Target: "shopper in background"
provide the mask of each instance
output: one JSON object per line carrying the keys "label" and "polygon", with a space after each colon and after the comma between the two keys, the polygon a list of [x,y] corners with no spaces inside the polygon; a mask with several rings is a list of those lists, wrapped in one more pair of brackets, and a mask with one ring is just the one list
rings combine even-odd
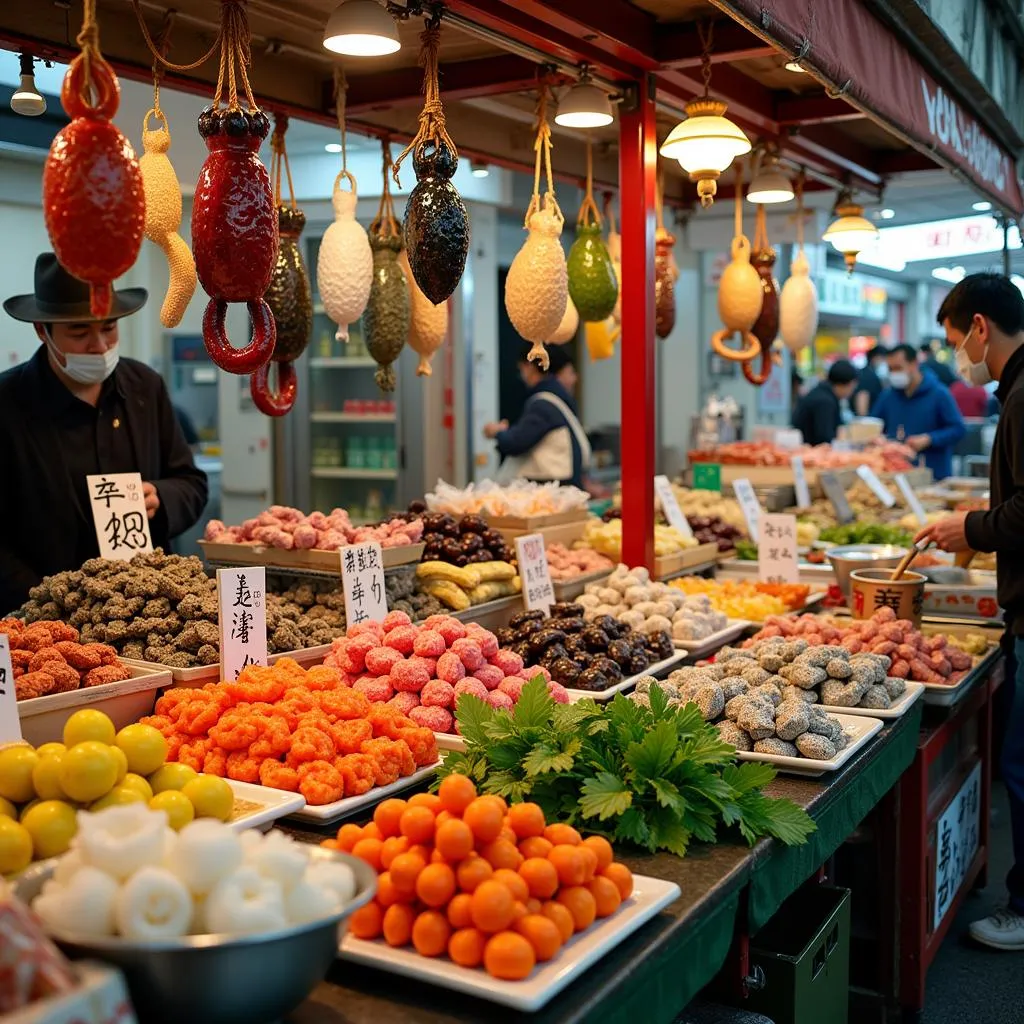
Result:
{"label": "shopper in background", "polygon": [[887,373],[886,359],[887,349],[877,344],[866,353],[866,365],[857,372],[857,386],[851,403],[856,416],[867,416],[872,406],[881,394],[884,387],[882,375]]}
{"label": "shopper in background", "polygon": [[958,376],[950,386],[950,392],[963,418],[983,418],[988,415],[991,401],[991,397],[986,388],[969,383]]}
{"label": "shopper in background", "polygon": [[806,444],[815,445],[829,443],[835,440],[842,418],[841,402],[852,395],[857,384],[858,374],[852,363],[844,359],[839,359],[830,366],[826,380],[819,381],[808,393],[800,398],[793,413],[792,426],[801,431]]}
{"label": "shopper in background", "polygon": [[948,387],[956,381],[956,375],[948,365],[938,359],[932,341],[919,346],[919,360],[922,366],[932,372],[940,383]]}
{"label": "shopper in background", "polygon": [[552,345],[547,348],[550,364],[545,372],[526,357],[530,346],[525,344],[519,361],[519,370],[528,392],[522,415],[511,427],[506,419],[483,427],[484,436],[495,440],[502,462],[498,475],[499,480],[506,481],[520,477],[540,482],[555,481],[582,487],[584,471],[590,461],[590,445],[579,419],[576,403],[571,391],[576,381],[576,371],[564,346]]}
{"label": "shopper in background", "polygon": [[153,545],[163,547],[198,520],[208,497],[206,475],[195,467],[161,376],[140,362],[118,356],[118,320],[137,311],[148,298],[144,288],[115,291],[109,318],[99,321],[90,314],[89,287],[66,272],[50,252],[36,259],[34,293],[6,299],[4,309],[16,320],[33,323],[41,344],[34,357],[0,375],[0,572],[0,615],[19,606],[42,577],[75,568],[99,553],[86,479],[87,475],[140,472]]}
{"label": "shopper in background", "polygon": [[884,391],[872,406],[871,415],[883,420],[883,429],[886,437],[904,442],[916,452],[923,453],[925,465],[931,470],[937,481],[951,475],[953,449],[966,432],[962,417],[948,389],[942,386],[930,370],[919,365],[916,351],[908,344],[901,344],[887,353],[890,387]]}
{"label": "shopper in background", "polygon": [[1003,684],[1012,691],[1003,699],[1010,712],[1000,718],[1007,723],[1001,765],[1010,805],[1015,863],[1008,876],[1009,907],[971,925],[970,933],[977,941],[1001,950],[1024,950],[1024,299],[1013,283],[1002,275],[987,273],[967,276],[951,290],[938,311],[938,322],[944,326],[948,342],[956,347],[957,372],[978,387],[996,379],[1002,411],[995,435],[990,464],[990,511],[958,512],[921,529],[916,540],[932,540],[943,550],[955,552],[970,549],[997,553],[997,597],[1004,611],[1007,630],[1014,641],[1016,673]]}

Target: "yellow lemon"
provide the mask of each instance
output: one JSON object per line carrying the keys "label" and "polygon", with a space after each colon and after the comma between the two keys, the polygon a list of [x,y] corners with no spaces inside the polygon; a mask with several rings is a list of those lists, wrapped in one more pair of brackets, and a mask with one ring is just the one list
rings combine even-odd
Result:
{"label": "yellow lemon", "polygon": [[18,816],[19,822],[24,823],[24,820],[29,811],[37,805],[42,802],[38,797],[25,804],[21,809]]}
{"label": "yellow lemon", "polygon": [[61,800],[45,800],[35,804],[22,818],[22,824],[31,837],[35,859],[43,859],[60,855],[67,851],[77,830],[75,811],[71,806]]}
{"label": "yellow lemon", "polygon": [[86,708],[77,711],[69,717],[64,726],[63,735],[63,741],[66,747],[70,748],[75,745],[87,741],[96,741],[101,743],[112,744],[115,738],[115,730],[112,722],[108,716],[98,710]]}
{"label": "yellow lemon", "polygon": [[187,765],[176,762],[172,762],[163,765],[150,775],[148,780],[154,794],[158,794],[166,790],[181,790],[186,783],[198,777],[198,773]]}
{"label": "yellow lemon", "polygon": [[95,741],[85,741],[70,747],[62,760],[60,783],[66,795],[75,801],[89,803],[107,794],[117,781],[118,763],[108,744]]}
{"label": "yellow lemon", "polygon": [[35,795],[32,779],[32,773],[39,759],[37,753],[28,745],[17,745],[0,750],[0,796],[16,804],[31,800]]}
{"label": "yellow lemon", "polygon": [[104,796],[90,804],[88,810],[93,811],[98,811],[108,807],[128,804],[145,802],[146,798],[139,789],[123,784],[115,786]]}
{"label": "yellow lemon", "polygon": [[182,828],[194,819],[195,812],[192,804],[183,793],[173,789],[169,789],[157,793],[149,802],[149,808],[165,811],[168,817],[170,827],[176,831]]}
{"label": "yellow lemon", "polygon": [[121,782],[119,786],[134,789],[141,794],[147,803],[154,795],[151,787],[147,780],[139,775],[129,772]]}
{"label": "yellow lemon", "polygon": [[18,815],[17,809],[13,803],[5,798],[0,797],[0,817],[8,817],[15,820],[17,819]]}
{"label": "yellow lemon", "polygon": [[55,754],[63,755],[66,751],[66,745],[60,742],[49,742],[43,744],[36,748],[36,752],[40,758]]}
{"label": "yellow lemon", "polygon": [[229,784],[223,779],[213,775],[201,774],[196,778],[187,783],[180,792],[192,802],[197,817],[211,817],[225,822],[229,820],[234,806],[234,793]]}
{"label": "yellow lemon", "polygon": [[109,750],[117,766],[117,774],[115,784],[119,784],[124,778],[128,771],[128,762],[124,751],[115,745],[109,745]]}
{"label": "yellow lemon", "polygon": [[127,756],[128,770],[139,775],[147,776],[159,769],[165,763],[168,747],[166,739],[154,726],[136,723],[125,727],[118,732],[115,740],[116,744]]}
{"label": "yellow lemon", "polygon": [[31,862],[33,845],[31,836],[24,826],[8,817],[0,817],[0,875],[21,871]]}
{"label": "yellow lemon", "polygon": [[66,795],[60,783],[60,777],[63,761],[63,753],[50,753],[40,757],[32,772],[32,780],[35,790],[39,797],[45,800],[62,800]]}

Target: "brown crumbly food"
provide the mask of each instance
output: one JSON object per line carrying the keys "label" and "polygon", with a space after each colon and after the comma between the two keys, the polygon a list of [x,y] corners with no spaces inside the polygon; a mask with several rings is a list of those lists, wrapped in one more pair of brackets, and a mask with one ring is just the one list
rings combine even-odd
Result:
{"label": "brown crumbly food", "polygon": [[829,739],[824,736],[810,732],[806,732],[796,738],[795,743],[798,750],[804,757],[822,760],[831,760],[836,757],[837,751],[836,745]]}
{"label": "brown crumbly food", "polygon": [[757,741],[753,745],[753,750],[758,753],[795,757],[799,756],[798,748],[791,742],[786,741],[776,737],[767,737]]}
{"label": "brown crumbly food", "polygon": [[23,674],[15,681],[16,699],[21,700],[30,699],[47,695],[52,691],[54,684],[54,677],[47,672],[38,671],[36,672]]}
{"label": "brown crumbly food", "polygon": [[90,687],[124,680],[131,677],[130,669],[122,665],[105,665],[91,670],[83,676],[82,686]]}

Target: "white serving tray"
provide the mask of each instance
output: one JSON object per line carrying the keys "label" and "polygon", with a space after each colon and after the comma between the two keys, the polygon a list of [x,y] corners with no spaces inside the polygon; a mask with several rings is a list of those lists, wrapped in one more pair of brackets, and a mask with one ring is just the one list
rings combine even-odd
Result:
{"label": "white serving tray", "polygon": [[301,794],[284,791],[260,785],[225,779],[228,783],[237,799],[251,802],[260,805],[259,809],[245,812],[228,823],[235,832],[250,829],[268,830],[276,820],[301,810],[305,806],[306,800]]}
{"label": "white serving tray", "polygon": [[925,684],[907,680],[905,692],[887,709],[880,709],[874,708],[818,705],[822,710],[831,714],[860,716],[891,720],[902,717],[921,696],[925,691]]}
{"label": "white serving tray", "polygon": [[610,700],[615,694],[624,692],[635,686],[637,681],[644,676],[657,676],[671,669],[684,660],[688,652],[684,650],[677,650],[673,656],[650,665],[647,669],[640,673],[626,678],[602,691],[590,691],[572,688],[567,688],[571,704],[585,698],[603,701]]}
{"label": "white serving tray", "polygon": [[328,824],[352,815],[404,790],[432,776],[442,761],[438,760],[431,765],[419,769],[411,775],[402,778],[387,786],[371,788],[368,792],[360,796],[346,798],[323,805],[307,805],[290,813],[289,817],[295,820],[319,824]]}
{"label": "white serving tray", "polygon": [[[846,747],[832,760],[825,760],[760,753],[752,751],[737,751],[737,759],[743,761],[759,761],[773,764],[785,773],[816,777],[839,768],[872,739],[883,728],[883,723],[879,718],[831,713],[838,720],[848,734],[849,741]],[[851,710],[844,708],[843,713]]]}
{"label": "white serving tray", "polygon": [[740,619],[730,619],[726,627],[713,633],[701,640],[677,640],[673,641],[677,649],[685,649],[688,657],[700,659],[716,651],[741,635],[746,629],[752,625],[751,621]]}
{"label": "white serving tray", "polygon": [[343,959],[473,996],[525,1012],[536,1012],[591,967],[608,952],[679,897],[680,889],[675,883],[634,874],[634,891],[614,915],[599,921],[567,942],[553,960],[538,965],[527,979],[510,981],[493,978],[482,968],[462,968],[446,958],[427,958],[408,948],[392,948],[382,940],[362,940],[345,933],[338,954]]}

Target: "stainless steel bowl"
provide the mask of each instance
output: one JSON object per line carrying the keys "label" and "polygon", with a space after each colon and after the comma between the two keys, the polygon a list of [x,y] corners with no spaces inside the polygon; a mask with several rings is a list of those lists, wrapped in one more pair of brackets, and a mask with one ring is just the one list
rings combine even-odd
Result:
{"label": "stainless steel bowl", "polygon": [[[143,943],[114,937],[102,938],[55,932],[50,935],[69,958],[99,960],[119,968],[125,976],[138,1020],[144,1024],[183,1024],[190,1021],[205,1024],[261,1024],[285,1018],[322,980],[338,952],[340,923],[355,910],[370,901],[376,890],[376,874],[368,864],[350,855],[311,846],[311,859],[343,862],[352,869],[358,886],[354,898],[338,913],[311,923],[254,936],[196,935],[161,942]],[[14,893],[25,903],[32,901],[52,874],[56,861],[50,860],[31,867],[13,883]]]}
{"label": "stainless steel bowl", "polygon": [[851,594],[850,572],[858,569],[879,568],[895,568],[909,549],[905,547],[880,544],[855,544],[831,547],[824,553],[831,565],[843,594],[849,602]]}

